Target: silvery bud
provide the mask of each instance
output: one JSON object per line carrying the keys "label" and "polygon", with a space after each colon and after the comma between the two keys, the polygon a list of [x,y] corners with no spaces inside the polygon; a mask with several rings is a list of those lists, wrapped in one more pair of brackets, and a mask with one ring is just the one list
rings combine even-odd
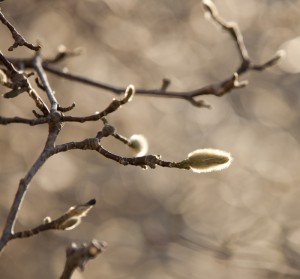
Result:
{"label": "silvery bud", "polygon": [[140,157],[145,155],[148,151],[148,143],[146,138],[142,135],[132,135],[129,140],[128,142],[128,146],[132,149],[133,152],[135,157]]}
{"label": "silvery bud", "polygon": [[190,166],[192,171],[194,172],[201,173],[206,172],[217,171],[222,170],[228,167],[231,163],[233,159],[230,153],[220,150],[208,148],[204,149],[199,149],[194,151],[189,154],[188,153],[188,158],[186,161],[189,165]]}

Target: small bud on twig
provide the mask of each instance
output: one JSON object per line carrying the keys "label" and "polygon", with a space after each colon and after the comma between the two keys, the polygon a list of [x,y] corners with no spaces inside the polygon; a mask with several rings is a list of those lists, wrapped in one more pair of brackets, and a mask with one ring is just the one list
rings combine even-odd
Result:
{"label": "small bud on twig", "polygon": [[52,222],[51,217],[48,216],[43,219],[43,224],[47,224],[51,222],[51,220]]}
{"label": "small bud on twig", "polygon": [[135,157],[138,157],[143,156],[147,153],[148,149],[148,143],[146,138],[142,135],[132,135],[129,140],[128,142],[128,146],[132,149],[133,152]]}
{"label": "small bud on twig", "polygon": [[125,98],[126,102],[128,102],[132,101],[133,98],[135,93],[135,88],[134,86],[130,84],[126,89],[125,94]]}

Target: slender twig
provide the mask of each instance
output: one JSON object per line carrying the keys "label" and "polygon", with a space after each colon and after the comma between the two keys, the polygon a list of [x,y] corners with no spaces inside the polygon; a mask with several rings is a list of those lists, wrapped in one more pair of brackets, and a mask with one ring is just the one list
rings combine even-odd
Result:
{"label": "slender twig", "polygon": [[5,57],[1,51],[0,52],[0,60],[2,63],[7,69],[10,73],[12,73],[17,74],[18,72],[12,63]]}
{"label": "slender twig", "polygon": [[[1,51],[0,52],[0,60],[7,69],[9,71],[9,75],[12,82],[12,88],[16,90],[21,89],[23,89],[23,91],[27,91],[30,97],[34,100],[37,107],[42,111],[44,115],[48,115],[49,114],[49,110],[47,106],[43,101],[36,91],[33,88],[30,83],[28,79],[24,74],[23,72],[18,71],[10,61],[5,57]],[[20,90],[21,94],[22,90]]]}
{"label": "slender twig", "polygon": [[112,136],[121,142],[127,145],[128,145],[129,141],[129,139],[122,135],[116,132],[115,131],[112,135]]}
{"label": "slender twig", "polygon": [[271,58],[267,61],[259,65],[254,64],[251,60],[244,42],[243,36],[238,25],[234,22],[227,21],[221,17],[214,3],[210,0],[203,0],[204,7],[209,13],[212,19],[222,28],[230,34],[234,41],[236,45],[241,61],[241,63],[236,72],[239,76],[240,75],[250,70],[261,71],[266,69],[272,66],[277,63],[282,56],[283,52],[278,52]]}
{"label": "slender twig", "polygon": [[[200,96],[207,95],[221,96],[233,89],[241,88],[247,84],[242,82],[238,84],[232,82],[234,76],[237,81],[238,75],[236,74],[231,77],[223,81],[219,82],[197,89],[189,91],[170,91],[165,88],[151,89],[136,88],[136,94],[148,96],[153,96],[158,97],[183,99],[188,101],[195,106],[200,107],[210,107],[206,104],[201,100],[196,100],[196,97]],[[43,64],[43,66],[46,71],[69,80],[77,82],[91,86],[99,88],[112,92],[116,94],[120,94],[124,92],[125,88],[112,85],[101,82],[69,72],[66,72],[56,67],[49,64]],[[279,60],[280,56],[276,56],[261,65],[249,66],[246,68],[244,63],[237,69],[237,73],[242,74],[250,70],[263,70],[275,64]]]}
{"label": "slender twig", "polygon": [[[212,19],[230,34],[236,44],[239,55],[241,59],[241,62],[236,71],[232,76],[222,81],[214,83],[204,87],[189,91],[173,91],[167,90],[171,81],[164,79],[161,88],[150,89],[136,88],[136,94],[148,96],[183,99],[198,107],[211,107],[202,100],[197,100],[197,96],[212,95],[220,97],[234,89],[237,89],[245,86],[247,82],[238,82],[238,77],[243,74],[251,70],[258,71],[264,70],[272,66],[278,62],[282,55],[282,52],[277,52],[274,57],[261,64],[255,64],[251,61],[241,32],[237,24],[232,22],[228,22],[222,18],[221,18],[215,5],[210,0],[204,0],[203,2],[204,6],[211,15]],[[59,55],[52,59],[45,59],[42,65],[45,71],[66,79],[84,84],[109,91],[116,94],[122,94],[125,90],[125,88],[101,82],[76,74],[64,71],[52,65],[68,56]],[[13,59],[14,63],[18,63],[23,62],[24,66],[29,68],[33,67],[31,59]]]}
{"label": "slender twig", "polygon": [[43,117],[41,117],[37,119],[28,119],[20,117],[16,117],[8,118],[0,116],[0,123],[1,125],[5,125],[13,123],[29,124],[31,126],[39,125],[42,124],[49,123],[50,119],[50,117],[49,116]]}
{"label": "slender twig", "polygon": [[9,21],[8,21],[0,10],[0,19],[3,24],[7,26],[10,31],[15,42],[14,43],[8,50],[11,51],[19,46],[25,46],[30,49],[36,51],[37,51],[41,48],[39,45],[35,46],[25,40],[23,36],[21,36],[18,32]]}
{"label": "slender twig", "polygon": [[[111,135],[118,140],[123,143],[127,145],[129,144],[129,139],[128,139],[124,136],[118,133],[117,132],[115,128],[114,127],[114,131]],[[107,119],[105,118],[107,117],[102,117],[101,119],[104,125],[110,125]]]}
{"label": "slender twig", "polygon": [[130,86],[128,86],[123,92],[123,94],[125,90],[125,94],[124,97],[119,100],[115,99],[101,112],[97,112],[94,114],[89,116],[81,117],[66,116],[62,116],[61,120],[64,122],[79,122],[81,123],[89,121],[97,121],[110,114],[114,112],[120,108],[125,104],[131,100],[126,94],[127,91]]}
{"label": "slender twig", "polygon": [[202,0],[204,8],[208,11],[212,19],[218,24],[226,31],[232,36],[233,40],[236,44],[242,63],[246,65],[250,63],[250,58],[246,47],[245,46],[243,37],[238,26],[235,22],[229,22],[225,20],[220,16],[218,11],[216,7],[212,1],[210,0]]}
{"label": "slender twig", "polygon": [[72,105],[71,105],[67,107],[60,107],[62,106],[58,105],[58,111],[65,112],[71,111],[71,110],[75,108],[76,104],[77,103],[73,102]]}
{"label": "slender twig", "polygon": [[48,81],[48,79],[44,71],[42,64],[42,60],[40,56],[41,55],[36,55],[34,61],[33,59],[34,64],[33,65],[41,81],[43,87],[47,94],[47,96],[51,104],[51,111],[56,111],[58,106],[58,103],[54,95],[54,91],[52,90]]}
{"label": "slender twig", "polygon": [[52,221],[49,216],[44,219],[44,223],[34,228],[28,230],[16,232],[11,235],[10,240],[17,238],[27,238],[40,233],[47,230],[67,230],[71,229],[75,227],[75,225],[79,225],[80,221],[82,217],[86,216],[87,212],[95,205],[96,201],[94,198],[86,203],[73,206],[66,212],[58,218]]}
{"label": "slender twig", "polygon": [[163,167],[183,169],[189,170],[190,166],[186,164],[182,161],[183,162],[173,162],[165,161],[161,160],[161,156],[157,155],[149,155],[138,157],[122,157],[107,151],[104,147],[100,145],[98,138],[89,138],[79,142],[70,142],[62,144],[55,146],[52,153],[55,154],[72,150],[93,150],[98,152],[107,158],[117,162],[125,166],[128,165],[139,166],[144,168],[146,167],[155,168],[156,165]]}

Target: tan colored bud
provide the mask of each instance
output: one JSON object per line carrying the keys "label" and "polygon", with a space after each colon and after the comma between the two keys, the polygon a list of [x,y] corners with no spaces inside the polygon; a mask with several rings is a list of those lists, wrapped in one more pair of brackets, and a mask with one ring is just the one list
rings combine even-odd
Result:
{"label": "tan colored bud", "polygon": [[187,163],[190,165],[191,169],[193,172],[202,173],[206,172],[217,171],[227,168],[231,163],[233,159],[230,153],[220,150],[208,148],[204,149],[199,149],[194,151],[189,154],[188,155]]}
{"label": "tan colored bud", "polygon": [[59,225],[59,229],[64,230],[71,230],[78,226],[81,222],[81,218],[76,216],[71,218],[70,218],[65,221],[61,224]]}
{"label": "tan colored bud", "polygon": [[125,94],[125,98],[127,101],[128,102],[132,101],[133,98],[135,93],[135,88],[134,86],[130,84],[126,89]]}
{"label": "tan colored bud", "polygon": [[51,220],[52,222],[51,217],[48,216],[43,219],[43,224],[47,224],[51,222]]}
{"label": "tan colored bud", "polygon": [[144,156],[148,151],[148,143],[146,138],[142,135],[132,135],[129,140],[128,142],[128,146],[132,149],[133,152],[135,157],[137,157]]}

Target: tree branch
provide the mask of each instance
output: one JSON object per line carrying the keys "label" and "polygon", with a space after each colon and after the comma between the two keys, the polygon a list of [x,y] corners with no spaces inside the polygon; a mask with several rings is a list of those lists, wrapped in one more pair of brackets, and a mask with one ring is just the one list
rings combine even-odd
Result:
{"label": "tree branch", "polygon": [[62,216],[52,221],[49,216],[44,219],[44,223],[32,229],[27,230],[14,233],[11,235],[10,240],[18,238],[27,238],[47,230],[69,230],[74,228],[80,224],[81,220],[96,203],[96,199],[93,199],[84,204],[73,206],[66,212]]}
{"label": "tree branch", "polygon": [[9,21],[8,21],[0,10],[0,19],[3,24],[6,25],[11,33],[13,38],[15,42],[14,43],[11,47],[8,48],[9,51],[13,51],[13,49],[18,47],[19,46],[25,46],[28,48],[32,50],[37,51],[41,48],[39,45],[35,46],[30,43],[27,42],[18,32]]}
{"label": "tree branch", "polygon": [[61,124],[56,117],[51,115],[51,121],[52,121],[49,125],[49,132],[45,146],[43,150],[37,159],[24,178],[20,180],[18,189],[8,215],[7,218],[0,241],[0,254],[11,238],[14,232],[14,227],[17,216],[23,200],[27,191],[29,184],[32,179],[45,162],[52,154],[52,149],[53,151],[55,141],[59,133],[61,128]]}
{"label": "tree branch", "polygon": [[43,87],[46,92],[48,98],[51,104],[51,111],[56,111],[58,106],[58,102],[56,99],[54,95],[54,91],[52,90],[48,81],[48,79],[44,71],[42,64],[42,60],[40,56],[38,55],[36,55],[34,60],[33,61],[34,64],[33,65],[42,83]]}
{"label": "tree branch", "polygon": [[267,61],[259,65],[259,64],[255,65],[251,60],[244,42],[243,36],[238,26],[235,22],[231,22],[227,21],[220,16],[218,11],[214,3],[210,0],[203,0],[203,5],[205,9],[209,14],[214,21],[223,29],[230,34],[232,38],[236,45],[241,61],[241,63],[236,72],[238,76],[250,70],[262,71],[276,64],[283,55],[283,51],[279,51],[271,58]]}
{"label": "tree branch", "polygon": [[38,94],[32,87],[27,77],[20,71],[16,70],[16,69],[12,63],[5,57],[1,51],[0,52],[0,60],[5,67],[7,68],[9,75],[9,77],[12,82],[11,88],[13,89],[13,90],[3,95],[6,98],[11,98],[15,97],[21,93],[25,91],[27,91],[30,97],[34,100],[37,107],[42,111],[44,115],[48,115],[49,114],[49,110],[47,106],[43,101]]}
{"label": "tree branch", "polygon": [[[277,52],[274,56],[267,61],[261,64],[254,64],[250,58],[241,32],[237,24],[233,22],[228,22],[221,17],[215,5],[209,0],[203,0],[204,7],[211,16],[211,18],[227,32],[229,33],[236,45],[241,61],[235,72],[228,78],[218,82],[190,91],[173,91],[167,90],[170,84],[170,80],[163,79],[162,86],[154,89],[150,89],[136,88],[136,93],[140,95],[158,97],[183,99],[198,107],[203,107],[210,108],[210,105],[206,104],[203,100],[197,100],[197,97],[205,95],[213,95],[219,97],[235,89],[239,89],[247,85],[246,81],[239,82],[238,80],[239,76],[251,70],[258,71],[262,71],[276,64],[283,55],[282,51]],[[66,79],[105,90],[109,91],[116,94],[122,94],[127,88],[112,85],[94,80],[87,77],[64,71],[52,65],[61,61],[70,56],[68,51],[61,52],[52,59],[45,59],[42,65],[45,71]],[[25,67],[32,68],[33,66],[32,59],[13,59],[14,63],[22,63]],[[95,120],[91,116],[87,121]]]}
{"label": "tree branch", "polygon": [[50,116],[42,117],[41,117],[37,119],[28,119],[20,117],[16,117],[8,118],[0,116],[0,124],[5,125],[13,123],[17,123],[28,124],[31,126],[39,125],[42,124],[49,123],[50,119]]}
{"label": "tree branch", "polygon": [[143,168],[148,168],[146,167],[155,168],[157,164],[162,167],[174,168],[190,170],[190,166],[184,161],[180,162],[170,162],[161,160],[161,156],[157,155],[150,155],[138,157],[122,157],[112,153],[108,151],[102,146],[101,146],[98,138],[89,138],[79,142],[70,142],[58,145],[53,149],[52,154],[56,154],[61,152],[65,152],[71,150],[93,150],[98,152],[107,158],[117,162],[125,166],[128,165],[139,166]]}

